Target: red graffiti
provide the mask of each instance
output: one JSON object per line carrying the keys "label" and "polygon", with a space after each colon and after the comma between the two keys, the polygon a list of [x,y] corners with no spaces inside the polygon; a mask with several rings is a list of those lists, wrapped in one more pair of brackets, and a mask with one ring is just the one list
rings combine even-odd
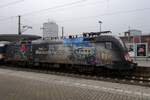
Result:
{"label": "red graffiti", "polygon": [[27,52],[28,50],[28,48],[26,44],[22,44],[20,48],[20,51],[23,52]]}

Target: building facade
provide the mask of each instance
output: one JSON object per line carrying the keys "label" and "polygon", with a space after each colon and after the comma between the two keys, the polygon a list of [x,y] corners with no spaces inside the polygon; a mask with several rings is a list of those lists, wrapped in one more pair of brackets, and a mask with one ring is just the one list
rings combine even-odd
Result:
{"label": "building facade", "polygon": [[139,55],[135,55],[138,51],[137,52],[138,46],[142,46],[145,45],[146,47],[145,48],[147,52],[147,56],[150,56],[150,34],[144,35],[142,35],[142,32],[138,30],[132,30],[134,31],[130,30],[126,32],[125,32],[124,36],[119,37],[123,40],[126,45],[129,51],[130,53],[130,51],[134,51],[133,55],[134,53],[133,58],[134,56],[138,56]]}
{"label": "building facade", "polygon": [[43,39],[48,39],[54,37],[58,37],[58,25],[54,22],[47,22],[43,24]]}

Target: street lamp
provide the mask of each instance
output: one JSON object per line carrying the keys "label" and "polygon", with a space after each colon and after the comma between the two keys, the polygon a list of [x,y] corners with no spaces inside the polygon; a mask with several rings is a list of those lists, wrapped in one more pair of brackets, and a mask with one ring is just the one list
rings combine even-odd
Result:
{"label": "street lamp", "polygon": [[101,27],[102,21],[99,21],[100,27],[100,33],[101,31]]}

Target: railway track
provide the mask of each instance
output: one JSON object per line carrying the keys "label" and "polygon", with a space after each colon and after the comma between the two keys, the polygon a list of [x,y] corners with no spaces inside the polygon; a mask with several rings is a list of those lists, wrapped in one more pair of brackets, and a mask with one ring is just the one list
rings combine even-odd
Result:
{"label": "railway track", "polygon": [[149,68],[141,67],[137,67],[135,70],[128,73],[128,72],[123,73],[119,72],[115,72],[115,73],[112,71],[108,70],[104,70],[104,69],[97,73],[87,73],[75,71],[62,70],[54,69],[49,70],[48,68],[41,68],[43,69],[37,68],[37,69],[34,67],[25,67],[13,66],[12,68],[12,65],[7,66],[5,65],[1,65],[0,68],[13,69],[11,70],[26,71],[42,73],[50,74],[59,75],[70,77],[81,78],[94,80],[98,80],[112,82],[125,84],[138,85],[143,86],[150,87],[150,70]]}

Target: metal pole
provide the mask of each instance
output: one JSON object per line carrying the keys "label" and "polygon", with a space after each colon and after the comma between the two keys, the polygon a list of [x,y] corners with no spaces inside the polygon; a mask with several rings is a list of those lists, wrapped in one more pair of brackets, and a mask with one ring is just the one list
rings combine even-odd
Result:
{"label": "metal pole", "polygon": [[21,35],[21,16],[19,14],[18,19],[18,34]]}
{"label": "metal pole", "polygon": [[62,27],[62,39],[64,36],[64,27]]}
{"label": "metal pole", "polygon": [[[128,37],[128,43],[130,43],[131,41],[131,36],[130,31],[130,27],[129,25]],[[134,43],[134,37],[133,35],[132,39],[132,43]]]}
{"label": "metal pole", "polygon": [[100,27],[100,33],[101,31],[101,27],[102,21],[99,21]]}
{"label": "metal pole", "polygon": [[100,24],[100,33],[101,31],[101,22]]}

